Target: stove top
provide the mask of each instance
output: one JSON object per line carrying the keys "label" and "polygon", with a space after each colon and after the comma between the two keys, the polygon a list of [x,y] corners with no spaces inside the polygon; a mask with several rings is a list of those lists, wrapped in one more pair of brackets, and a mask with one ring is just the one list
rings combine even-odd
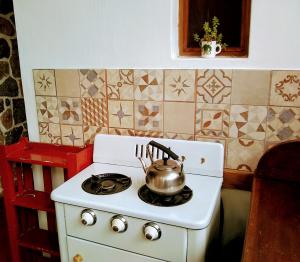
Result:
{"label": "stove top", "polygon": [[[224,151],[223,146],[217,143],[165,139],[155,138],[155,141],[169,148],[180,156],[185,156],[184,167],[186,188],[181,196],[172,200],[175,205],[161,206],[156,196],[150,195],[152,204],[148,204],[141,199],[138,194],[143,198],[144,192],[141,188],[145,185],[145,174],[137,157],[143,158],[148,166],[150,164],[144,149],[152,138],[140,137],[118,136],[100,134],[95,137],[94,147],[93,164],[86,168],[51,192],[52,200],[62,203],[87,208],[144,219],[148,221],[154,221],[191,229],[201,229],[207,227],[210,222],[214,208],[219,198],[222,184]],[[121,183],[121,190],[115,194],[101,194],[119,187]],[[118,183],[114,182],[110,179],[117,174]],[[160,160],[162,155],[156,152],[155,157]],[[94,193],[86,193],[87,188],[93,189]],[[169,203],[170,199],[164,198],[163,203]],[[123,188],[124,179],[129,183]],[[184,204],[176,205],[184,200]],[[99,180],[102,175],[104,181]],[[125,178],[120,174],[126,174]]]}
{"label": "stove top", "polygon": [[118,193],[123,191],[130,187],[131,183],[131,178],[121,174],[115,173],[105,173],[103,174],[93,175],[87,179],[82,183],[82,189],[86,192],[97,195],[106,195]]}
{"label": "stove top", "polygon": [[187,202],[191,199],[193,194],[191,189],[187,186],[184,187],[182,191],[181,190],[178,194],[171,196],[165,196],[159,195],[153,192],[145,185],[139,189],[138,194],[141,200],[142,200],[146,203],[157,206],[166,207],[176,206],[184,204]]}

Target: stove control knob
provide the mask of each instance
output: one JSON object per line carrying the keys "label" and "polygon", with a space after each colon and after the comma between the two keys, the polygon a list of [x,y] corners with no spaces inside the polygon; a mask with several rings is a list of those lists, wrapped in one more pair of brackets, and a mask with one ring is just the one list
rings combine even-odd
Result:
{"label": "stove control knob", "polygon": [[112,217],[111,222],[111,227],[113,230],[114,231],[118,233],[121,233],[126,231],[128,226],[126,219],[124,217],[120,215],[115,215],[117,216]]}
{"label": "stove control knob", "polygon": [[159,226],[155,223],[151,222],[145,224],[143,229],[145,238],[152,241],[160,239],[161,235],[161,230]]}
{"label": "stove control knob", "polygon": [[84,209],[81,213],[81,223],[86,226],[91,226],[95,224],[97,220],[95,212],[91,209]]}

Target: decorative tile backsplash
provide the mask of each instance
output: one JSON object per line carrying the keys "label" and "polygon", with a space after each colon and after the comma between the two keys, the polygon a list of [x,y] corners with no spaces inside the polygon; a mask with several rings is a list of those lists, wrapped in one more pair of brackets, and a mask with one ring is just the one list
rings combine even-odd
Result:
{"label": "decorative tile backsplash", "polygon": [[269,148],[282,141],[294,139],[300,139],[300,71],[235,70],[205,70],[141,69],[49,70],[33,70],[38,122],[39,120],[40,141],[50,143],[81,146],[87,143],[93,143],[94,137],[98,133],[133,136],[161,137],[173,139],[211,141],[221,143],[225,146],[225,168],[249,171],[253,172],[261,155]]}

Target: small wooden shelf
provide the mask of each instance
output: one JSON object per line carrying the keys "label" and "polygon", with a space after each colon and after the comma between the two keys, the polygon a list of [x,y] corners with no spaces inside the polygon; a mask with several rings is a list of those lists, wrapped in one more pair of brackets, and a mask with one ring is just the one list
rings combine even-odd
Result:
{"label": "small wooden shelf", "polygon": [[45,252],[51,255],[51,256],[55,256],[58,257],[59,255],[59,247],[57,233],[55,232],[51,232],[47,230],[44,230],[36,228],[31,230],[30,230],[25,233],[19,238],[18,242],[19,246],[38,251]]}
{"label": "small wooden shelf", "polygon": [[71,157],[74,161],[79,160],[86,155],[86,147],[77,147],[58,145],[49,144],[33,142],[28,142],[27,138],[22,138],[17,144],[13,145],[7,150],[6,159],[10,161],[17,162],[34,164],[54,167],[58,167],[67,168]]}
{"label": "small wooden shelf", "polygon": [[13,202],[15,206],[23,207],[28,208],[35,209],[43,211],[51,212],[55,213],[54,205],[53,201],[51,201],[49,193],[40,191],[32,190],[25,190],[27,191],[23,191],[23,193],[17,195],[15,201]]}
{"label": "small wooden shelf", "polygon": [[[6,218],[9,222],[7,226],[8,227],[11,256],[11,262],[29,261],[34,262],[41,261],[60,261],[59,252],[54,203],[50,198],[51,193],[53,188],[52,177],[58,173],[53,167],[63,168],[63,178],[65,181],[71,178],[83,169],[92,163],[93,148],[91,144],[83,147],[76,147],[33,142],[29,142],[27,138],[21,138],[19,142],[11,145],[4,146],[0,146],[0,166],[4,191],[4,196]],[[39,211],[44,211],[48,230],[39,229]],[[34,180],[38,175],[43,183],[44,192],[35,190]],[[43,253],[47,253],[50,257],[45,257]],[[41,166],[43,168],[36,167],[35,165]]]}

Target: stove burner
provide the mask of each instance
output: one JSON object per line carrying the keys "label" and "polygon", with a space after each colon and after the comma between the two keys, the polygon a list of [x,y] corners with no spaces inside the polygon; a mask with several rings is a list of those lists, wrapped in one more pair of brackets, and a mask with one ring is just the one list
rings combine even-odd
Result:
{"label": "stove burner", "polygon": [[130,187],[132,182],[130,178],[124,175],[115,173],[103,173],[105,174],[93,175],[82,183],[82,189],[87,192],[92,194],[101,195],[105,195],[112,194],[124,191],[125,190]]}
{"label": "stove burner", "polygon": [[156,206],[160,206],[167,207],[181,205],[189,201],[192,197],[193,193],[191,189],[189,187],[185,186],[182,191],[177,194],[173,196],[165,196],[159,195],[153,192],[145,185],[139,189],[138,194],[140,198],[140,199],[149,204],[155,205]]}

